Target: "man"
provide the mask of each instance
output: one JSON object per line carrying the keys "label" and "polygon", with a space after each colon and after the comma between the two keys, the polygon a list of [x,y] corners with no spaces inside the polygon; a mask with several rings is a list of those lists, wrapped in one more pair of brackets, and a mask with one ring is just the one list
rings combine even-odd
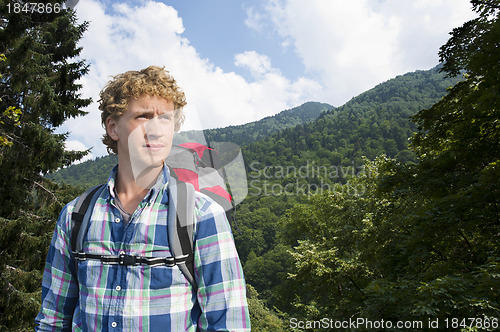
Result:
{"label": "man", "polygon": [[[38,331],[70,330],[81,331],[250,331],[244,279],[225,211],[209,197],[197,192],[195,199],[195,215],[193,241],[194,254],[195,286],[189,282],[177,266],[137,264],[133,265],[111,264],[95,259],[76,261],[71,251],[71,215],[75,208],[76,199],[65,206],[59,217],[48,254],[42,285],[42,307],[36,319]],[[178,131],[183,120],[182,108],[186,104],[184,94],[170,75],[162,68],[152,66],[140,71],[131,71],[115,76],[101,92],[100,107],[103,125],[106,130],[103,140],[110,152],[118,154],[118,164],[112,171],[107,184],[94,205],[89,225],[83,240],[82,251],[88,254],[118,256],[123,254],[150,258],[171,256],[167,232],[169,169],[163,164],[171,148],[174,131]]]}

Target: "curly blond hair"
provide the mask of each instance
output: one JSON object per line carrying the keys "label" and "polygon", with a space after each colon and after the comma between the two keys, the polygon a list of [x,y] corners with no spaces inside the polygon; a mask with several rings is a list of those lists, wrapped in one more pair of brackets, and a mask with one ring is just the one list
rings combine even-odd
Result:
{"label": "curly blond hair", "polygon": [[[184,121],[184,117],[183,108],[186,104],[184,92],[178,86],[174,78],[162,67],[154,66],[150,66],[139,71],[128,71],[117,75],[112,78],[100,92],[99,108],[101,111],[101,119],[103,127],[106,129],[106,121],[109,116],[115,119],[120,118],[127,108],[130,100],[138,98],[144,95],[155,96],[161,97],[173,102],[175,107],[174,116],[175,123],[174,129],[177,133]],[[102,142],[107,146],[108,153],[113,154],[117,154],[117,142],[112,139],[106,132],[103,136]]]}

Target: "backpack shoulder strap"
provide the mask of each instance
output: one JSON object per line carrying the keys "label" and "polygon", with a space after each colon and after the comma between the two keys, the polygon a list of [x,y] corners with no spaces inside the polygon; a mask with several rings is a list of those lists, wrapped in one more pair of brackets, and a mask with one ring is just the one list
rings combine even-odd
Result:
{"label": "backpack shoulder strap", "polygon": [[102,184],[89,189],[81,196],[77,200],[74,210],[71,216],[72,221],[71,240],[71,247],[72,251],[82,251],[83,238],[86,232],[80,232],[80,229],[86,230],[92,213],[93,207],[97,199],[100,195],[104,188],[105,188],[106,184]]}
{"label": "backpack shoulder strap", "polygon": [[194,253],[193,242],[195,190],[193,185],[182,181],[177,181],[171,176],[169,180],[168,191],[169,195],[168,202],[168,236],[171,253],[180,269],[192,286],[196,289],[197,285],[194,276]]}

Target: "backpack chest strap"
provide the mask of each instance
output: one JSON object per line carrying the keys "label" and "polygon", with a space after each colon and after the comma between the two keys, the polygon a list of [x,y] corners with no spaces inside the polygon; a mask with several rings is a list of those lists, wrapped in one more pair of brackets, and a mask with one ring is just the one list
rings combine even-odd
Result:
{"label": "backpack chest strap", "polygon": [[100,261],[104,264],[112,264],[128,266],[144,265],[153,266],[166,265],[164,266],[172,267],[178,264],[186,263],[191,258],[187,255],[176,257],[145,257],[125,254],[115,255],[104,255],[73,251],[73,255],[77,261],[96,260]]}

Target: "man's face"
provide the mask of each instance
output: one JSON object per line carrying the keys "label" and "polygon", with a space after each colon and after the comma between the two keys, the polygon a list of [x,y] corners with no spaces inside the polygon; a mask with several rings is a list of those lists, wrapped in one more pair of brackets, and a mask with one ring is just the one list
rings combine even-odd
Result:
{"label": "man's face", "polygon": [[110,118],[106,121],[108,133],[117,143],[119,160],[130,160],[133,172],[136,179],[143,173],[155,168],[162,167],[164,161],[168,155],[171,149],[174,130],[174,106],[173,102],[157,96],[151,96],[145,95],[135,99],[130,100],[128,107],[122,116],[117,120]]}

